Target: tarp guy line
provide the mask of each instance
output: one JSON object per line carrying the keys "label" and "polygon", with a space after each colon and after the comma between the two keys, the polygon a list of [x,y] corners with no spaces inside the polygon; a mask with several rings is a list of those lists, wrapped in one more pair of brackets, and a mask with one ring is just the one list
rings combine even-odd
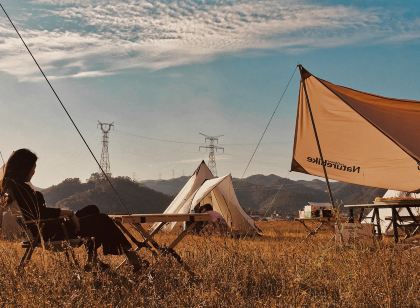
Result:
{"label": "tarp guy line", "polygon": [[241,180],[245,175],[245,174],[249,167],[251,163],[251,162],[255,155],[261,143],[262,139],[263,139],[274,116],[286,92],[296,72],[297,68],[297,66],[296,66],[284,90],[267,124],[260,138],[252,155],[241,177]]}
{"label": "tarp guy line", "polygon": [[51,89],[65,112],[76,130],[86,146],[93,158],[113,190],[117,197],[120,203],[125,209],[127,213],[131,214],[127,207],[124,203],[120,195],[115,188],[111,182],[108,176],[104,171],[88,144],[75,123],[71,116],[62,102],[60,98],[50,82],[42,69],[35,58],[24,40],[3,6],[0,2],[0,6],[9,21],[19,37],[32,58]]}

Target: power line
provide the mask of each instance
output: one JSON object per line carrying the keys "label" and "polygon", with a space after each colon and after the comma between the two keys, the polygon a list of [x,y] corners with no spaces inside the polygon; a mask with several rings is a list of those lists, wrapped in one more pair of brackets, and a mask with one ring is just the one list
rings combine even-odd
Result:
{"label": "power line", "polygon": [[[189,141],[173,139],[168,139],[156,137],[141,135],[124,131],[115,129],[114,131],[117,133],[124,135],[130,136],[136,138],[152,141],[162,142],[166,143],[185,144],[196,145],[200,145],[201,143]],[[219,144],[222,146],[255,146],[255,143],[222,143],[224,144]],[[289,144],[292,142],[288,141],[281,141],[277,142],[268,142],[260,143],[265,145],[274,144]]]}
{"label": "power line", "polygon": [[138,138],[152,141],[156,141],[170,143],[183,144],[200,145],[201,143],[185,141],[182,141],[170,139],[166,139],[154,137],[152,137],[126,132],[119,130],[114,130],[118,133],[127,135]]}
{"label": "power line", "polygon": [[99,167],[104,176],[110,185],[112,189],[116,195],[120,203],[125,209],[129,214],[130,212],[124,203],[121,197],[111,182],[109,178],[101,166],[90,147],[83,136],[73,119],[57,93],[44,72],[29,48],[18,30],[9,16],[2,4],[0,2],[0,6],[9,21],[30,55],[49,86],[52,91],[66,114],[87,148],[95,161]]}
{"label": "power line", "polygon": [[266,126],[255,148],[254,152],[253,152],[249,161],[241,177],[242,178],[243,178],[250,165],[252,160],[254,157],[257,151],[259,146],[260,146],[261,142],[264,137],[273,118],[290,84],[296,72],[297,68],[296,66],[283,92]]}

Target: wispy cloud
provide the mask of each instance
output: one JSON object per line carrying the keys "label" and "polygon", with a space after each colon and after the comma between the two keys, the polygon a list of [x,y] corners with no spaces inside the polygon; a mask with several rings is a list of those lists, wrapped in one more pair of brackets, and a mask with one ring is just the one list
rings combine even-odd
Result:
{"label": "wispy cloud", "polygon": [[[249,50],[280,50],[292,52],[312,48],[324,48],[377,40],[392,42],[402,38],[402,31],[406,40],[418,38],[420,24],[414,20],[410,26],[389,25],[385,30],[383,26],[386,14],[379,9],[362,9],[337,5],[324,6],[311,4],[304,1],[275,1],[269,0],[253,1],[249,0],[235,1],[200,1],[186,0],[182,1],[110,0],[34,0],[31,4],[38,9],[18,25],[40,62],[51,76],[60,77],[86,78],[114,74],[122,70],[141,67],[155,70],[178,65],[207,61],[219,55],[243,52]],[[33,64],[8,24],[3,20],[0,24],[0,70],[14,75],[23,80],[32,80],[37,77]]]}

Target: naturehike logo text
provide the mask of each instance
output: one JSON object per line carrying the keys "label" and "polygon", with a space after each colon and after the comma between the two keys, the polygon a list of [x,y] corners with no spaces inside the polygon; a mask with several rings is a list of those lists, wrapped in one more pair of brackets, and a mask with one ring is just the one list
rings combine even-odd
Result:
{"label": "naturehike logo text", "polygon": [[[343,171],[354,173],[356,173],[354,172],[360,173],[360,166],[347,166],[342,163],[326,160],[325,159],[323,163],[326,168],[333,168],[338,170]],[[310,163],[321,165],[321,159],[317,157],[315,158],[309,157],[308,155],[307,160]]]}

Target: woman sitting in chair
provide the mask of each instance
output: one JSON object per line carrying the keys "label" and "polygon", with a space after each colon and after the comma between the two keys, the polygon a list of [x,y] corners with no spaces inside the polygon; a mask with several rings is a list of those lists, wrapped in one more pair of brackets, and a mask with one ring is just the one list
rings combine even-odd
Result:
{"label": "woman sitting in chair", "polygon": [[[28,184],[35,173],[37,156],[28,149],[20,149],[12,153],[7,162],[0,190],[3,195],[8,194],[8,203],[14,200],[16,200],[25,221],[38,220],[52,220],[47,222],[41,230],[34,228],[30,231],[35,235],[40,234],[44,241],[64,240],[68,236],[69,238],[79,236],[93,239],[86,243],[88,258],[85,270],[91,270],[93,266],[97,266],[103,270],[110,267],[97,258],[97,249],[102,245],[103,253],[116,255],[125,254],[129,263],[133,266],[135,272],[142,267],[141,262],[135,252],[131,250],[131,245],[120,230],[114,223],[111,218],[104,214],[100,213],[98,208],[94,205],[90,205],[78,211],[75,215],[73,211],[56,208],[51,208],[46,206],[42,193],[36,191]],[[70,222],[66,224],[67,233],[66,235],[58,221],[59,218],[68,218]]]}

